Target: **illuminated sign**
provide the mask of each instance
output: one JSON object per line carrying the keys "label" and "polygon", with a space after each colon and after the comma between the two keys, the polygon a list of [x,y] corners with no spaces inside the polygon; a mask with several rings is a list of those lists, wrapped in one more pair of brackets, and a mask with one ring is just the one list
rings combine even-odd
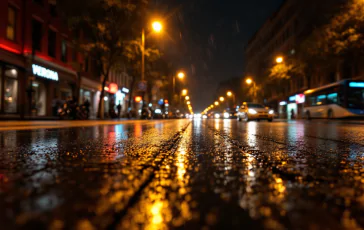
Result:
{"label": "illuminated sign", "polygon": [[287,105],[287,102],[285,101],[281,101],[279,104],[282,106]]}
{"label": "illuminated sign", "polygon": [[364,88],[364,82],[350,82],[349,85],[349,87],[358,88]]}
{"label": "illuminated sign", "polygon": [[35,64],[32,65],[32,70],[33,74],[39,77],[45,78],[51,80],[57,81],[59,80],[58,73],[56,72],[43,67]]}
{"label": "illuminated sign", "polygon": [[125,93],[129,93],[129,89],[128,89],[124,87],[123,87],[121,91]]}
{"label": "illuminated sign", "polygon": [[296,96],[293,96],[289,97],[289,102],[295,102],[296,100]]}
{"label": "illuminated sign", "polygon": [[297,93],[296,98],[295,100],[297,104],[301,104],[305,102],[305,95],[303,94],[298,94]]}
{"label": "illuminated sign", "polygon": [[110,83],[108,87],[109,88],[108,92],[112,94],[114,94],[118,92],[118,85],[114,83]]}

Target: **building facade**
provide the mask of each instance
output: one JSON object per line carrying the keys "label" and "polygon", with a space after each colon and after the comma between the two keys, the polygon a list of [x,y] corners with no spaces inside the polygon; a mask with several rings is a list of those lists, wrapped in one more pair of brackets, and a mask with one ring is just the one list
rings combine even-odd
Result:
{"label": "building facade", "polygon": [[57,12],[56,1],[42,0],[8,0],[0,2],[0,105],[1,107],[0,112],[1,116],[26,117],[26,116],[37,117],[49,117],[56,116],[56,104],[75,96],[77,85],[78,74],[72,66],[71,62],[81,62],[81,56],[72,46],[70,42],[70,35],[66,27],[63,26]]}
{"label": "building facade", "polygon": [[302,117],[304,99],[301,98],[304,91],[310,88],[318,87],[344,78],[338,74],[334,79],[329,74],[306,76],[293,76],[288,80],[269,79],[270,70],[276,63],[276,57],[282,56],[287,63],[300,57],[298,49],[300,45],[314,30],[328,21],[328,16],[345,1],[339,0],[323,0],[319,1],[311,0],[300,1],[296,0],[285,0],[276,12],[270,17],[266,21],[263,25],[250,40],[245,49],[245,74],[254,78],[262,88],[261,92],[258,94],[262,96],[261,100],[266,104],[269,105],[279,112],[281,117],[290,117],[293,112],[297,117]]}

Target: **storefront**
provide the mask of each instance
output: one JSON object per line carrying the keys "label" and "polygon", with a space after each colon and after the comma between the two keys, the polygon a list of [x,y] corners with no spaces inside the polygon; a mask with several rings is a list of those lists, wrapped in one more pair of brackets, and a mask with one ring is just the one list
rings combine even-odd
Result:
{"label": "storefront", "polygon": [[292,119],[302,118],[303,117],[304,105],[305,99],[305,95],[303,94],[298,94],[291,96],[288,98],[288,102],[286,107],[287,109],[287,118]]}
{"label": "storefront", "polygon": [[118,91],[118,85],[115,83],[109,83],[106,87],[105,85],[104,107],[104,111],[105,117],[112,117],[115,115],[116,111],[116,95]]}
{"label": "storefront", "polygon": [[17,67],[5,64],[1,64],[3,65],[0,65],[0,113],[3,114],[18,114],[19,112],[19,79],[21,75],[21,70]]}
{"label": "storefront", "polygon": [[73,71],[58,65],[52,63],[48,63],[44,62],[34,62],[32,65],[32,76],[28,76],[28,94],[27,100],[28,110],[30,105],[31,116],[57,116],[57,109],[69,100],[72,100],[75,95],[76,83],[76,73]]}
{"label": "storefront", "polygon": [[101,86],[100,82],[90,79],[86,77],[82,76],[81,79],[80,89],[79,100],[79,104],[83,104],[87,101],[89,102],[90,106],[89,111],[90,109],[90,118],[96,118],[98,108]]}

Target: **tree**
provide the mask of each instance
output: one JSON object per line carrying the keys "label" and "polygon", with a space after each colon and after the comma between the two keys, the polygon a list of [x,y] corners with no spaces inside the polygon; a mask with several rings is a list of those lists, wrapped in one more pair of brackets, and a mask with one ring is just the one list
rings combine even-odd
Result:
{"label": "tree", "polygon": [[294,76],[304,75],[304,73],[306,65],[301,61],[296,58],[291,58],[288,63],[286,62],[277,64],[273,66],[270,70],[269,78],[273,79],[290,79]]}
{"label": "tree", "polygon": [[98,117],[103,118],[104,98],[105,93],[104,89],[108,80],[110,71],[117,63],[124,60],[124,52],[126,47],[129,42],[137,37],[138,31],[141,31],[140,26],[146,8],[147,0],[137,0],[133,1],[125,0],[61,0],[60,6],[65,15],[72,30],[77,31],[82,31],[85,38],[79,41],[80,47],[90,55],[95,61],[96,74],[101,77],[102,83],[98,112]]}
{"label": "tree", "polygon": [[354,69],[358,64],[359,57],[362,56],[364,48],[364,1],[360,0],[349,0],[331,19],[328,23],[316,29],[303,43],[307,49],[303,49],[303,55],[306,55],[306,63],[312,62],[312,66],[315,66],[322,71],[324,69],[328,72],[339,72],[338,68],[341,68],[342,64],[345,64],[351,66],[352,70],[350,71],[353,76],[356,72]]}

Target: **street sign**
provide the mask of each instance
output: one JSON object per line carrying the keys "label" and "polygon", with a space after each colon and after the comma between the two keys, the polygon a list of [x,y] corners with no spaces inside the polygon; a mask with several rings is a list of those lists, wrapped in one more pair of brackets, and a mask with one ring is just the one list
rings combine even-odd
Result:
{"label": "street sign", "polygon": [[138,87],[138,91],[145,92],[146,92],[147,88],[147,82],[145,81],[139,81],[137,85]]}

